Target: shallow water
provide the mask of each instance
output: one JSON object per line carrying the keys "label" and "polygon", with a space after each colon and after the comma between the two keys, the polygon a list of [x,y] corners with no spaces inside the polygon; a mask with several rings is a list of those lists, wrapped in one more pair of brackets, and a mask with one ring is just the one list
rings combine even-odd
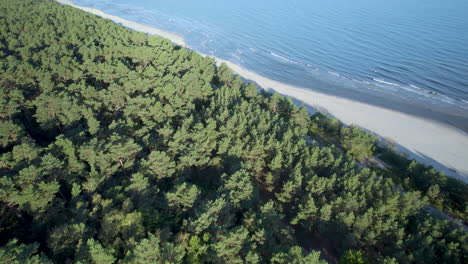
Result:
{"label": "shallow water", "polygon": [[122,0],[73,0],[78,5],[93,7],[108,13],[177,33],[185,38],[187,44],[197,51],[232,61],[265,76],[287,83],[337,95],[351,94],[356,91],[376,95],[396,101],[400,100],[459,116],[468,123],[468,1],[462,0],[394,0],[390,1],[378,0],[293,0],[289,1],[269,0],[248,1],[244,0],[228,1],[201,0],[197,1],[181,0],[176,1]]}

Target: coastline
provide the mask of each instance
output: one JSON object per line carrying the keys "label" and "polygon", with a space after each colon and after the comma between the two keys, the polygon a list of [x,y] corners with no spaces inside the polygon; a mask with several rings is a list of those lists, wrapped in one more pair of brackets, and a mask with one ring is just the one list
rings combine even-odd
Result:
{"label": "coastline", "polygon": [[[398,144],[398,149],[424,164],[431,165],[436,169],[468,183],[468,134],[462,130],[431,120],[407,114],[355,100],[351,100],[290,85],[269,79],[251,71],[245,69],[241,66],[229,61],[214,57],[217,64],[225,63],[237,74],[246,80],[254,82],[266,90],[272,90],[282,95],[290,97],[307,106],[313,111],[318,110],[328,114],[348,125],[353,124],[372,132],[381,137],[390,139]],[[158,29],[154,27],[137,23],[115,16],[107,14],[97,9],[79,6],[68,0],[55,0],[61,4],[68,5],[113,21],[133,30],[144,32],[153,35],[157,35],[170,40],[174,43],[183,47],[189,48],[182,37],[174,33]],[[203,56],[208,55],[197,52]]]}

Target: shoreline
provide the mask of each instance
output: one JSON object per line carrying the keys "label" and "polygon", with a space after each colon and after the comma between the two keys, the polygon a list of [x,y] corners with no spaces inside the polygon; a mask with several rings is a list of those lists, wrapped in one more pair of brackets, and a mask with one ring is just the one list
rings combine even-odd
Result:
{"label": "shoreline", "polygon": [[[397,150],[407,153],[409,157],[427,165],[431,165],[448,176],[456,178],[466,183],[468,182],[468,134],[460,129],[432,120],[381,107],[371,103],[365,103],[360,100],[352,100],[287,84],[267,78],[256,73],[245,69],[241,66],[229,61],[193,51],[201,55],[214,58],[217,64],[225,63],[238,75],[248,81],[256,83],[259,87],[269,91],[271,90],[295,100],[308,106],[310,110],[315,111],[319,110],[336,118],[347,125],[353,124],[375,134],[381,138],[390,139],[397,143]],[[182,47],[189,48],[182,37],[174,33],[166,31],[150,26],[141,24],[108,14],[93,8],[78,6],[67,0],[56,0],[59,4],[69,5],[95,15],[112,20],[112,21],[130,29],[165,38]]]}
{"label": "shoreline", "polygon": [[[345,98],[349,100],[371,105],[376,107],[383,108],[406,114],[420,118],[425,119],[458,129],[468,135],[468,108],[466,111],[460,108],[451,107],[451,105],[442,106],[441,104],[437,105],[434,105],[425,101],[425,98],[407,97],[402,96],[402,97],[366,89],[361,90],[357,89],[349,89],[341,87],[339,84],[320,81],[318,83],[314,83],[313,90],[319,93]],[[300,85],[295,85],[291,85],[297,87],[303,87]]]}

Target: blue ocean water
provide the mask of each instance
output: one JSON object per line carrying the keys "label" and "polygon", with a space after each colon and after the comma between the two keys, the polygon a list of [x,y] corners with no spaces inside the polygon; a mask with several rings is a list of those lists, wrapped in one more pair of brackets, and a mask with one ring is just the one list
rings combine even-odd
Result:
{"label": "blue ocean water", "polygon": [[177,33],[185,38],[187,44],[194,50],[232,61],[267,77],[294,85],[339,95],[356,91],[391,97],[452,112],[466,120],[468,126],[468,0],[391,0],[292,0],[288,1],[272,0],[249,1],[245,0],[227,1],[203,0],[193,1],[187,0],[169,1],[147,0],[72,0],[78,5],[91,7],[134,21]]}

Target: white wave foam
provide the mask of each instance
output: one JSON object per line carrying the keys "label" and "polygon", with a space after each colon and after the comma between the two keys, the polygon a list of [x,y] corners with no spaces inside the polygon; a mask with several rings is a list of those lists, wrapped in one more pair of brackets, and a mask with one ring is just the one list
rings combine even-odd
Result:
{"label": "white wave foam", "polygon": [[240,61],[242,61],[242,60],[238,55],[234,53],[230,53],[230,55],[234,57]]}
{"label": "white wave foam", "polygon": [[426,90],[422,88],[412,84],[410,84],[410,87],[420,90]]}
{"label": "white wave foam", "polygon": [[270,51],[269,53],[273,56],[281,59],[292,63],[297,63],[293,60],[289,59],[285,57]]}
{"label": "white wave foam", "polygon": [[[411,84],[407,86],[405,85],[401,85],[376,78],[371,78],[375,81],[379,83],[387,85],[387,86],[381,86],[383,85],[374,84],[376,85],[383,88],[389,88],[388,86],[397,87],[398,88],[414,94],[421,95],[427,98],[447,103],[453,105],[458,105],[457,102],[461,101],[446,95],[425,89],[415,85]],[[460,100],[463,101],[465,100]]]}
{"label": "white wave foam", "polygon": [[319,70],[319,68],[310,64],[300,61],[288,58],[280,55],[273,52],[269,51],[270,55],[274,56],[275,57],[279,58],[288,62],[294,64],[304,65],[313,69],[314,70]]}
{"label": "white wave foam", "polygon": [[337,77],[343,77],[341,75],[335,72],[328,71],[328,73]]}
{"label": "white wave foam", "polygon": [[374,81],[385,84],[398,87],[402,87],[403,86],[390,82],[380,79],[376,78],[372,78]]}

